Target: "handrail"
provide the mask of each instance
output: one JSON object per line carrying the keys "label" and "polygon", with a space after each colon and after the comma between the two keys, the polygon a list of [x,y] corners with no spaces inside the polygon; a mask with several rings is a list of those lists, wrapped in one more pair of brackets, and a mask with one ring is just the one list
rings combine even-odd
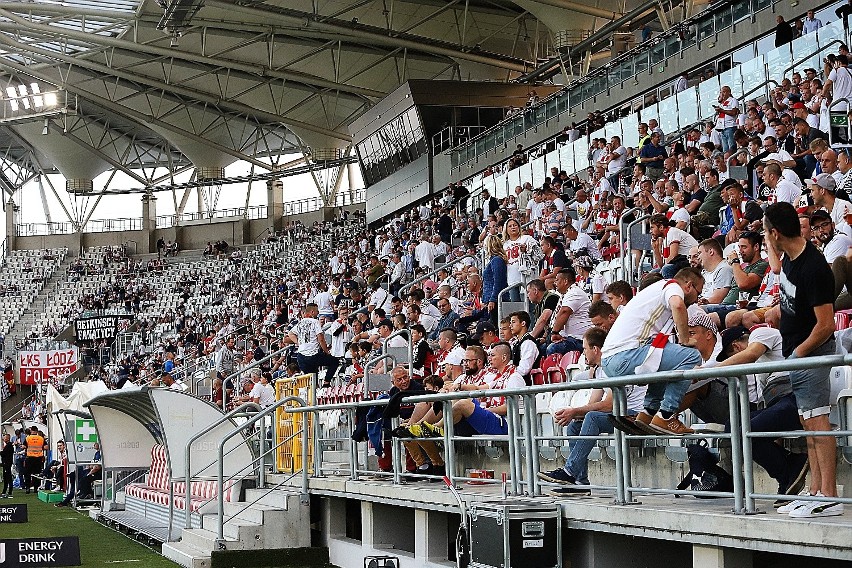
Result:
{"label": "handrail", "polygon": [[628,271],[628,268],[626,264],[625,250],[629,251],[630,249],[625,249],[625,239],[626,241],[625,233],[626,229],[625,224],[625,218],[637,212],[642,211],[641,207],[634,207],[630,209],[623,211],[618,221],[619,237],[618,235],[619,258],[622,267],[622,271],[625,275]]}
{"label": "handrail", "polygon": [[388,345],[392,338],[397,337],[407,336],[406,338],[408,357],[408,369],[410,377],[413,373],[413,347],[410,330],[406,329],[399,330],[392,333],[387,337],[383,346],[383,351],[390,348]]}
{"label": "handrail", "polygon": [[638,278],[637,269],[641,269],[641,266],[634,266],[634,262],[631,245],[632,244],[631,231],[632,227],[644,222],[645,220],[650,218],[652,215],[644,214],[646,215],[641,215],[627,225],[627,237],[626,241],[627,251],[626,249],[627,264],[630,270],[627,275],[627,281],[632,285],[638,283]]}
{"label": "handrail", "polygon": [[[223,384],[223,410],[227,404],[227,390],[224,385],[230,380],[240,375],[246,371],[255,368],[290,349],[289,345],[271,353],[259,360],[256,360],[251,363],[227,376],[222,380]],[[235,392],[237,389],[235,384],[235,386]]]}
{"label": "handrail", "polygon": [[503,318],[502,310],[503,308],[503,295],[516,288],[524,289],[525,285],[525,282],[521,282],[508,286],[499,292],[497,298],[497,319],[499,323]]}
{"label": "handrail", "polygon": [[[243,424],[235,428],[221,439],[218,446],[217,479],[219,490],[217,497],[218,510],[217,515],[217,540],[221,542],[224,538],[224,451],[225,443],[236,435],[286,404],[294,402],[303,407],[307,406],[306,400],[296,396],[288,396],[259,412]],[[308,494],[308,466],[306,456],[302,458],[302,475],[301,498],[306,501]],[[305,423],[302,424],[302,448],[309,448],[309,433]],[[264,467],[261,462],[260,467]]]}
{"label": "handrail", "polygon": [[[189,439],[185,445],[184,454],[185,463],[184,476],[184,480],[186,484],[185,499],[185,529],[191,529],[191,508],[188,506],[191,501],[191,448],[192,444],[221,424],[229,420],[234,416],[245,411],[252,408],[260,411],[260,406],[255,403],[249,402],[243,404],[219,418],[214,422],[206,427]],[[211,462],[207,467],[216,462]]]}
{"label": "handrail", "polygon": [[[433,277],[448,264],[451,264],[449,259],[440,267],[435,269],[423,276],[416,279],[402,287],[397,294],[398,296],[403,295],[413,288],[413,286]],[[457,262],[469,258],[476,259],[477,255],[475,254],[465,254],[467,255],[452,259],[452,262]]]}

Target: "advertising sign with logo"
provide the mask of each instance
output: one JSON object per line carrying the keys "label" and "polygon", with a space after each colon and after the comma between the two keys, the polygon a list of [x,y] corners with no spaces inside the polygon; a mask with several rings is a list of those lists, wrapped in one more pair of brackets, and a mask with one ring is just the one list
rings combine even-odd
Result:
{"label": "advertising sign with logo", "polygon": [[10,504],[6,505],[0,505],[0,524],[7,523],[24,523],[28,522],[28,513],[26,504]]}
{"label": "advertising sign with logo", "polygon": [[19,375],[19,384],[24,385],[35,385],[49,382],[55,385],[63,381],[65,377],[77,371],[79,358],[77,346],[73,346],[66,349],[42,351],[19,351],[17,358],[17,367]]}
{"label": "advertising sign with logo", "polygon": [[18,539],[6,539],[0,540],[0,568],[26,568],[70,566],[79,566],[81,562],[80,550],[78,537],[73,536],[69,537],[53,537]]}

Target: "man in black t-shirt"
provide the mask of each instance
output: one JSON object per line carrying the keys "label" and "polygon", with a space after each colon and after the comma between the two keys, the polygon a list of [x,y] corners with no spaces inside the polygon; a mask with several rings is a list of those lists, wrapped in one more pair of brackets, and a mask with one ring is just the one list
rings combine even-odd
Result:
{"label": "man in black t-shirt", "polygon": [[[789,359],[831,355],[835,353],[834,294],[832,274],[825,259],[812,243],[801,236],[797,213],[792,204],[781,202],[770,205],[765,211],[764,222],[770,265],[781,266],[780,291],[782,354]],[[818,367],[789,372],[792,386],[802,423],[807,431],[830,432],[830,367]],[[809,437],[807,441],[811,478],[810,495],[836,497],[836,441],[830,437]],[[779,509],[794,518],[811,518],[843,514],[843,504],[836,502],[818,502],[797,500]],[[778,258],[784,253],[783,261]]]}
{"label": "man in black t-shirt", "polygon": [[546,290],[544,282],[539,279],[533,279],[527,285],[527,298],[530,303],[530,311],[532,322],[531,334],[540,345],[546,343],[549,336],[548,331],[550,319],[553,313],[558,307],[560,298],[558,293]]}

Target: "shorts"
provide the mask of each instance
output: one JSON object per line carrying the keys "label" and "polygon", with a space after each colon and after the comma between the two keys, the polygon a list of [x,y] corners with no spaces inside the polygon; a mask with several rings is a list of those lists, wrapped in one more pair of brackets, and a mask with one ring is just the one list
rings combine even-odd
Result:
{"label": "shorts", "polygon": [[757,308],[750,311],[754,316],[758,318],[761,323],[765,322],[766,313],[775,306],[766,306],[768,307]]}
{"label": "shorts", "polygon": [[[790,371],[790,378],[799,414],[804,419],[830,414],[831,409],[830,394],[831,390],[830,377],[830,367],[819,367],[807,369]],[[833,337],[808,355],[810,357],[822,356],[835,354],[835,341]],[[794,351],[787,359],[792,360],[797,358]]]}
{"label": "shorts", "polygon": [[506,417],[500,416],[480,406],[479,402],[473,398],[474,409],[473,413],[468,417],[461,420],[456,426],[456,433],[461,436],[482,435],[508,435],[508,422]]}

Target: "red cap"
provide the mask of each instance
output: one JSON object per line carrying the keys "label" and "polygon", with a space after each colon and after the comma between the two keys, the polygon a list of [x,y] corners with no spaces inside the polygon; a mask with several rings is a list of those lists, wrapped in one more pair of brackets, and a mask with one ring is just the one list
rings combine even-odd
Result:
{"label": "red cap", "polygon": [[795,110],[796,109],[803,109],[807,107],[801,102],[797,102],[793,104],[792,104],[790,108]]}

